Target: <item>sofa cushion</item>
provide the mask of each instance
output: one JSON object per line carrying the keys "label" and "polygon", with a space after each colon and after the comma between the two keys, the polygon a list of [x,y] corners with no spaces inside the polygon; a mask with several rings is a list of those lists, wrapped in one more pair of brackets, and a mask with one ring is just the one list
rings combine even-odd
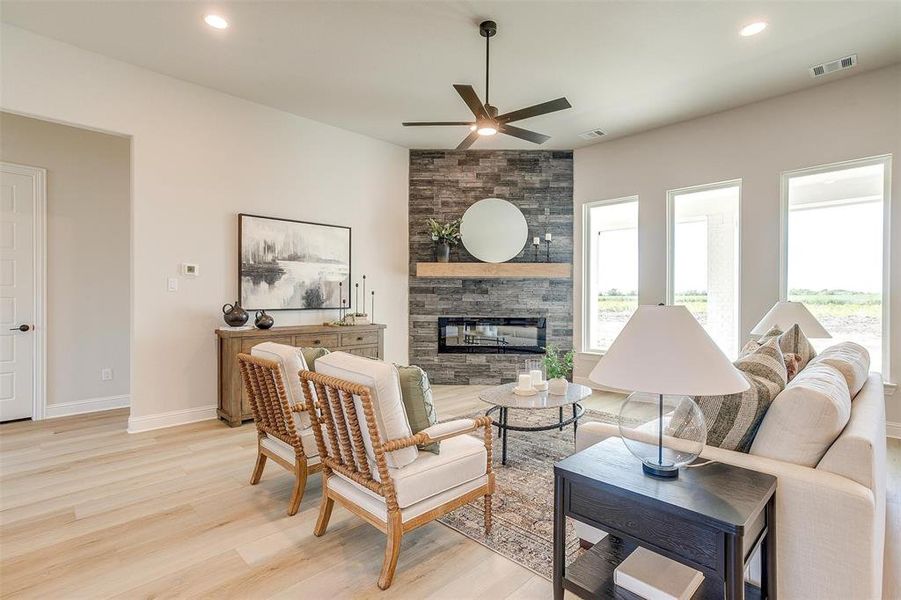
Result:
{"label": "sofa cushion", "polygon": [[784,332],[774,327],[758,341],[762,344],[774,337],[778,338],[780,347],[784,354],[790,353],[798,355],[799,359],[799,370],[803,369],[817,353],[813,346],[797,324],[796,324]]}
{"label": "sofa cushion", "polygon": [[834,367],[842,374],[846,381],[852,398],[858,394],[866,382],[869,374],[870,359],[868,351],[862,345],[847,341],[829,347],[811,361],[811,364],[824,363]]}
{"label": "sofa cushion", "polygon": [[[431,389],[428,377],[424,370],[417,366],[409,366],[395,365],[398,371],[402,397],[406,413],[412,432],[415,434],[437,423],[437,412],[434,406]],[[433,442],[428,444],[418,445],[419,449],[436,454],[440,453],[440,442]]]}
{"label": "sofa cushion", "polygon": [[[397,369],[391,363],[362,357],[342,352],[333,352],[317,360],[317,372],[321,374],[331,376],[369,388],[373,407],[373,414],[382,442],[413,436],[404,408]],[[378,476],[374,452],[360,399],[355,395],[354,402],[359,420],[361,433],[373,476]],[[415,445],[386,453],[386,461],[389,467],[400,468],[413,462],[419,456]]]}
{"label": "sofa cushion", "polygon": [[[802,355],[795,352],[791,349],[793,339],[789,337],[784,340],[785,348],[780,344],[786,369],[787,381],[791,381],[794,377],[803,367],[806,362],[802,359]],[[760,348],[763,344],[772,339],[780,337],[783,333],[780,329],[773,327],[765,334],[757,340],[749,340],[741,349],[738,357],[742,357],[755,351]]]}
{"label": "sofa cushion", "polygon": [[814,468],[849,421],[851,409],[851,399],[848,386],[842,373],[827,363],[814,363],[801,371],[775,399],[764,417],[750,451],[753,454]]}
{"label": "sofa cushion", "polygon": [[[302,383],[299,377],[299,372],[308,368],[300,349],[292,346],[270,342],[264,342],[254,346],[251,350],[251,355],[278,363],[282,379],[285,385],[286,393],[290,406],[305,405]],[[309,414],[304,411],[299,413],[293,413],[296,427],[301,430],[309,428],[311,424]]]}
{"label": "sofa cushion", "polygon": [[[741,393],[712,396],[699,396],[694,398],[704,415],[707,429],[707,445],[748,453],[761,421],[772,401],[785,388],[787,376],[783,357],[777,338],[772,338],[754,351],[738,358],[733,365],[742,373],[751,386]],[[678,420],[674,414],[673,421]]]}
{"label": "sofa cushion", "polygon": [[[460,435],[443,440],[441,455],[424,452],[419,454],[413,462],[400,469],[389,468],[389,475],[394,482],[399,507],[403,509],[441,493],[484,476],[487,471],[487,452],[483,441],[469,435]],[[378,499],[382,498],[367,488],[359,487]],[[348,482],[352,481],[335,472],[338,476]]]}

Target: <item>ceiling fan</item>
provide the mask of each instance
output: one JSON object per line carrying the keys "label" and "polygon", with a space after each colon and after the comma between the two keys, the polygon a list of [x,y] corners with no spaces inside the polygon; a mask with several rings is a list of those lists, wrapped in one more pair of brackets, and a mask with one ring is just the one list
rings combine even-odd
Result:
{"label": "ceiling fan", "polygon": [[458,151],[468,149],[481,136],[488,136],[501,133],[539,144],[549,140],[549,136],[510,125],[511,122],[517,121],[549,113],[571,108],[570,102],[564,97],[499,115],[497,108],[489,103],[490,38],[497,34],[497,24],[493,21],[484,21],[479,26],[480,35],[486,38],[486,97],[484,105],[479,99],[472,85],[455,84],[453,86],[475,116],[476,121],[458,122],[443,121],[437,122],[404,122],[402,126],[469,126],[470,134],[457,146]]}

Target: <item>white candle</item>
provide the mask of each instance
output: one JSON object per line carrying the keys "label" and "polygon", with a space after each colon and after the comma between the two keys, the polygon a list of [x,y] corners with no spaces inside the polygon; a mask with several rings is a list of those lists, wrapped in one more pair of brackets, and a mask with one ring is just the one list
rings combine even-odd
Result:
{"label": "white candle", "polygon": [[540,238],[536,236],[536,237],[533,238],[533,245],[538,246],[540,243]]}
{"label": "white candle", "polygon": [[531,375],[527,374],[520,374],[518,377],[518,389],[523,390],[527,390],[532,388],[532,380]]}
{"label": "white candle", "polygon": [[552,241],[552,234],[550,233],[546,233],[545,236],[545,240],[548,241]]}
{"label": "white candle", "polygon": [[531,385],[540,384],[543,380],[542,376],[542,372],[539,368],[530,370],[530,375]]}

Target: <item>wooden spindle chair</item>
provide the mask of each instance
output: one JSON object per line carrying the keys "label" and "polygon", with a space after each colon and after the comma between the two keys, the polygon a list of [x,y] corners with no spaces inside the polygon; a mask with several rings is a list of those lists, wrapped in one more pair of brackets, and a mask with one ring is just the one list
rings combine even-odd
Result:
{"label": "wooden spindle chair", "polygon": [[[383,440],[376,422],[370,390],[365,386],[320,373],[300,371],[301,381],[313,383],[318,400],[318,410],[310,413],[323,470],[323,487],[319,516],[313,532],[318,537],[325,533],[335,501],[380,530],[388,536],[378,587],[384,590],[391,585],[397,563],[401,539],[404,534],[478,498],[484,497],[484,524],[486,533],[490,533],[494,474],[492,470],[492,434],[490,418],[485,416],[439,424],[406,438]],[[484,446],[487,453],[486,475],[484,483],[425,512],[407,518],[398,504],[396,490],[386,459],[386,453],[401,449],[430,443],[473,432],[480,428],[484,429]],[[338,492],[330,484],[338,475],[382,497],[386,513],[381,516]],[[303,385],[307,404],[313,401],[310,385]],[[368,455],[362,432],[365,428],[373,452]],[[378,480],[373,475],[372,462],[374,458]],[[359,402],[360,410],[355,403],[355,397]]]}
{"label": "wooden spindle chair", "polygon": [[[250,402],[258,435],[258,453],[250,484],[255,485],[259,482],[268,458],[272,460],[294,474],[295,481],[287,512],[290,517],[296,514],[303,497],[308,474],[319,472],[322,467],[318,457],[308,457],[304,450],[300,433],[297,428],[293,413],[303,411],[313,404],[309,402],[305,405],[291,405],[288,400],[284,382],[277,362],[242,353],[237,356],[246,394]],[[277,444],[268,443],[267,439],[281,442],[293,449],[294,459],[289,461],[290,455],[276,450]]]}

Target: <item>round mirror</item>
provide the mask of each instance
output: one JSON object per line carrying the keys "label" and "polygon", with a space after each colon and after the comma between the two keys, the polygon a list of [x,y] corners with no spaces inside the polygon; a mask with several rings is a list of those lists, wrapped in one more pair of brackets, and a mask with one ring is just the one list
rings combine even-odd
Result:
{"label": "round mirror", "polygon": [[486,198],[475,203],[468,208],[463,215],[460,230],[463,244],[467,251],[481,261],[493,263],[506,262],[519,254],[526,243],[528,235],[528,227],[524,216],[518,208],[508,201],[497,198]]}

